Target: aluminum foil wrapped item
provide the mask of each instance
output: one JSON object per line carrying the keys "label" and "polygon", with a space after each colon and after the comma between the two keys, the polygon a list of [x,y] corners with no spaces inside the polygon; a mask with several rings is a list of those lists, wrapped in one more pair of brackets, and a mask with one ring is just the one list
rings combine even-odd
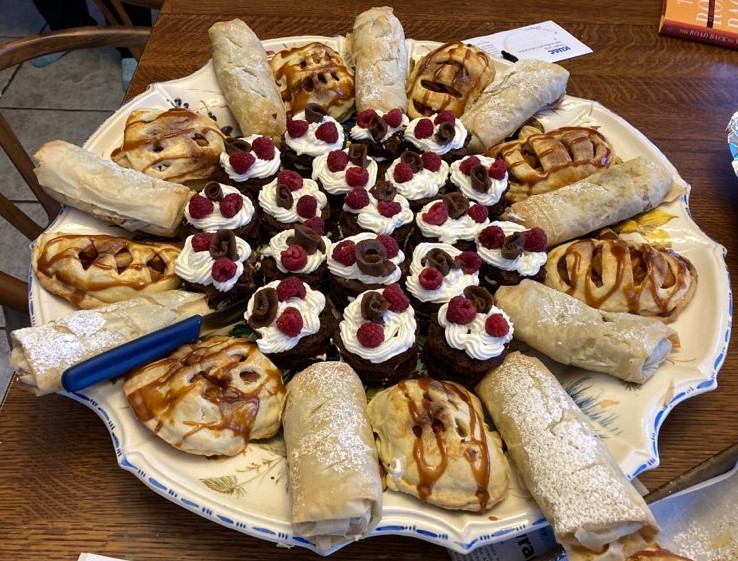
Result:
{"label": "aluminum foil wrapped item", "polygon": [[733,114],[726,129],[729,147],[733,157],[732,166],[737,176],[738,174],[738,111]]}

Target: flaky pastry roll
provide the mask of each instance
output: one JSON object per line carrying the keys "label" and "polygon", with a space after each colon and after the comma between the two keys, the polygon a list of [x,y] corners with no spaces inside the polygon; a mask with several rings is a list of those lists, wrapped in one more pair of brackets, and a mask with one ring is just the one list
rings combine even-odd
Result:
{"label": "flaky pastry roll", "polygon": [[241,136],[245,137],[256,134],[270,136],[277,144],[286,127],[286,112],[265,51],[260,40],[244,21],[238,19],[213,24],[208,31],[211,47],[213,66],[219,86],[241,130]]}
{"label": "flaky pastry roll", "polygon": [[515,327],[515,337],[560,363],[580,367],[590,371],[606,373],[629,382],[644,383],[653,375],[679,341],[677,332],[657,319],[643,317],[628,313],[608,312],[596,309],[573,297],[532,280],[523,280],[518,286],[501,286],[495,294],[495,302],[510,318]]}
{"label": "flaky pastry roll", "polygon": [[383,6],[372,8],[361,13],[355,19],[352,38],[352,55],[355,65],[355,103],[357,112],[367,109],[376,109],[386,112],[396,108],[406,111],[407,101],[405,86],[408,69],[408,55],[402,23],[394,16],[392,7]]}
{"label": "flaky pastry roll", "polygon": [[664,166],[639,156],[596,173],[584,179],[552,192],[537,195],[513,204],[503,215],[504,219],[517,222],[529,228],[540,226],[546,233],[550,247],[614,224],[656,207],[664,200],[672,187],[673,179],[670,173]]}
{"label": "flaky pastry roll", "polygon": [[660,529],[644,500],[626,478],[585,415],[562,387],[554,375],[537,359],[516,352],[510,354],[498,368],[491,370],[475,390],[491,416],[523,481],[553,528],[556,539],[564,548],[570,561],[620,561],[652,544]]}
{"label": "flaky pastry roll", "polygon": [[284,435],[289,469],[292,526],[296,534],[314,539],[319,550],[326,551],[342,541],[360,539],[379,522],[382,508],[382,490],[377,453],[366,410],[366,396],[360,379],[348,364],[336,362],[324,362],[314,364],[296,375],[288,384],[283,420]]}

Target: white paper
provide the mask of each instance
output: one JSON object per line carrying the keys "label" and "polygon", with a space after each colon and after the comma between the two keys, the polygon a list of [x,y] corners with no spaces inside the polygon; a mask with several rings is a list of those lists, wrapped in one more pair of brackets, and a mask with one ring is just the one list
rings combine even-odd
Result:
{"label": "white paper", "polygon": [[480,37],[473,38],[466,41],[498,57],[503,58],[502,50],[519,59],[536,59],[548,62],[556,62],[593,52],[590,48],[553,21],[544,22]]}
{"label": "white paper", "polygon": [[529,561],[536,559],[550,550],[556,544],[550,525],[507,540],[500,543],[487,545],[476,549],[465,555],[449,550],[449,556],[454,561]]}
{"label": "white paper", "polygon": [[99,555],[91,553],[81,553],[77,561],[126,561],[121,559],[104,556]]}

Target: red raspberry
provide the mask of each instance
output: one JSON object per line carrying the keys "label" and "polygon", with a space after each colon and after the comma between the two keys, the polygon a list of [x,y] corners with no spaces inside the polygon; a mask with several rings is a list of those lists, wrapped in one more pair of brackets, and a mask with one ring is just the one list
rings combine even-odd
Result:
{"label": "red raspberry", "polygon": [[305,249],[299,245],[290,245],[287,249],[282,251],[280,255],[280,260],[285,269],[289,271],[298,271],[306,266],[307,262],[307,254]]}
{"label": "red raspberry", "polygon": [[376,115],[376,111],[373,109],[366,109],[357,114],[356,119],[356,123],[359,127],[363,128],[367,128],[371,119]]}
{"label": "red raspberry", "polygon": [[433,135],[434,128],[433,124],[430,119],[426,118],[421,118],[418,122],[415,127],[414,132],[416,138],[421,139],[427,138]]}
{"label": "red raspberry", "polygon": [[471,168],[475,166],[480,164],[481,162],[477,156],[470,156],[462,161],[459,166],[459,170],[465,175],[469,176],[471,172]]}
{"label": "red raspberry", "polygon": [[506,163],[502,158],[498,158],[490,165],[489,170],[489,177],[496,180],[500,180],[504,179],[507,169]]}
{"label": "red raspberry", "polygon": [[463,325],[467,324],[474,320],[477,310],[472,301],[463,296],[459,295],[454,297],[449,301],[446,314],[447,319],[452,323]]}
{"label": "red raspberry", "polygon": [[195,195],[190,198],[188,205],[189,212],[192,218],[200,219],[205,217],[212,213],[214,208],[212,201],[205,197],[200,195]]}
{"label": "red raspberry", "polygon": [[303,327],[304,323],[302,316],[299,310],[292,306],[288,306],[276,320],[276,326],[281,332],[290,337],[295,337],[299,335]]}
{"label": "red raspberry", "polygon": [[332,173],[336,173],[345,169],[349,161],[349,157],[347,153],[342,150],[334,150],[328,153],[327,160],[327,167]]}
{"label": "red raspberry", "polygon": [[508,334],[510,328],[509,324],[503,315],[499,313],[493,313],[485,320],[485,330],[491,337],[501,338]]}
{"label": "red raspberry", "polygon": [[255,162],[255,157],[250,152],[242,151],[237,151],[229,156],[229,163],[237,174],[244,174],[249,170]]}
{"label": "red raspberry", "polygon": [[290,191],[295,191],[301,189],[303,185],[303,179],[300,174],[294,171],[290,170],[284,170],[278,173],[277,180],[278,184],[286,185]]}
{"label": "red raspberry", "polygon": [[448,219],[448,211],[442,201],[440,201],[433,204],[428,211],[422,214],[422,218],[426,223],[439,226],[445,223]]}
{"label": "red raspberry", "polygon": [[481,265],[481,259],[476,252],[468,251],[464,251],[455,258],[455,262],[456,262],[464,274],[472,274],[479,271]]}
{"label": "red raspberry", "polygon": [[243,207],[243,197],[238,193],[230,193],[221,200],[219,204],[220,211],[223,216],[227,218],[231,218],[237,214]]}
{"label": "red raspberry", "polygon": [[310,228],[319,235],[321,236],[325,235],[326,229],[325,221],[319,216],[315,216],[302,223],[306,226]]}
{"label": "red raspberry", "polygon": [[438,154],[431,152],[425,152],[421,154],[422,163],[424,168],[431,172],[437,172],[441,168],[441,164],[442,160]]}
{"label": "red raspberry", "polygon": [[343,265],[348,267],[354,265],[356,259],[355,254],[355,243],[351,240],[344,240],[333,246],[332,257],[334,260]]}
{"label": "red raspberry", "polygon": [[382,294],[389,304],[389,310],[393,312],[398,313],[405,311],[409,307],[410,303],[408,298],[403,291],[399,284],[394,283],[387,286],[383,289]]}
{"label": "red raspberry", "polygon": [[474,204],[468,209],[467,214],[477,223],[484,223],[488,218],[488,208],[480,204]]}
{"label": "red raspberry", "polygon": [[396,240],[392,236],[384,234],[380,234],[382,235],[377,236],[377,240],[385,247],[387,254],[386,258],[391,259],[397,256],[399,252],[399,246]]}
{"label": "red raspberry", "polygon": [[366,322],[359,327],[357,331],[357,339],[362,346],[368,348],[374,348],[380,345],[384,340],[384,331],[382,326],[376,323],[370,322]]}
{"label": "red raspberry", "polygon": [[296,206],[296,211],[299,216],[303,218],[308,219],[316,216],[318,205],[317,199],[311,195],[302,195],[298,200]]}
{"label": "red raspberry", "polygon": [[383,216],[389,218],[396,215],[402,211],[402,207],[400,203],[396,201],[388,201],[380,200],[377,204],[377,208],[379,213]]}
{"label": "red raspberry", "polygon": [[443,274],[437,269],[430,267],[426,267],[419,273],[419,282],[422,287],[427,290],[433,290],[437,289],[441,286],[443,279]]}
{"label": "red raspberry", "polygon": [[298,120],[288,119],[286,125],[288,135],[292,138],[299,138],[306,134],[308,130],[309,126],[308,122],[304,120]]}
{"label": "red raspberry", "polygon": [[345,178],[346,183],[351,187],[365,187],[369,180],[369,175],[367,170],[357,166],[353,166],[346,171]]}
{"label": "red raspberry", "polygon": [[344,201],[347,206],[355,210],[357,210],[366,207],[370,201],[368,192],[363,187],[355,187],[346,194]]}
{"label": "red raspberry", "polygon": [[401,162],[395,166],[393,173],[394,180],[398,183],[403,183],[409,181],[413,178],[413,173],[412,169],[409,164]]}
{"label": "red raspberry", "polygon": [[293,297],[296,297],[300,299],[304,299],[306,295],[306,289],[304,284],[297,276],[289,276],[279,282],[276,288],[276,291],[279,301],[283,302]]}
{"label": "red raspberry", "polygon": [[498,226],[492,225],[485,228],[480,232],[478,240],[482,246],[488,249],[500,249],[504,243],[505,235],[504,231]]}
{"label": "red raspberry", "polygon": [[336,126],[334,123],[329,121],[320,125],[316,130],[315,135],[316,138],[328,144],[333,144],[337,142],[339,137],[338,131]]}
{"label": "red raspberry", "polygon": [[197,252],[208,251],[209,249],[212,237],[212,234],[207,232],[199,232],[192,237],[191,241],[191,245],[194,251]]}
{"label": "red raspberry", "polygon": [[401,126],[403,114],[400,108],[395,108],[388,112],[383,117],[387,125],[392,128],[397,128]]}
{"label": "red raspberry", "polygon": [[524,250],[534,252],[542,252],[546,251],[547,243],[547,236],[544,230],[539,227],[535,227],[525,232],[524,237]]}
{"label": "red raspberry", "polygon": [[253,151],[260,160],[272,160],[275,156],[275,147],[273,142],[270,138],[261,136],[257,138],[251,143]]}
{"label": "red raspberry", "polygon": [[444,122],[449,122],[453,124],[455,123],[456,117],[454,113],[450,110],[441,110],[436,116],[434,120],[434,125],[438,125]]}
{"label": "red raspberry", "polygon": [[235,262],[226,257],[220,257],[216,260],[215,260],[212,266],[211,272],[213,280],[219,282],[225,282],[232,278],[237,273],[237,266]]}

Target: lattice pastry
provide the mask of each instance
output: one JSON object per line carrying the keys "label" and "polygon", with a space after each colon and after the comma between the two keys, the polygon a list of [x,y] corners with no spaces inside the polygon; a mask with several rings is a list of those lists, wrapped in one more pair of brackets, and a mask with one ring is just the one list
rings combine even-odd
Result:
{"label": "lattice pastry", "polygon": [[673,322],[693,297],[698,283],[698,274],[691,262],[670,249],[646,243],[638,244],[620,238],[610,230],[606,230],[597,238],[577,240],[557,246],[549,252],[546,268],[546,285],[575,297],[593,307],[606,311],[625,312],[658,318],[667,323]]}
{"label": "lattice pastry", "polygon": [[282,380],[282,373],[258,348],[255,343],[238,338],[219,336],[182,346],[169,356],[134,371],[127,376],[123,388],[127,398],[138,419],[158,436],[173,446],[186,452],[202,455],[236,455],[245,449],[250,440],[269,438],[278,433],[286,390]]}
{"label": "lattice pastry", "polygon": [[509,188],[505,196],[508,202],[522,201],[532,195],[550,192],[585,178],[602,169],[609,167],[615,158],[614,150],[608,140],[595,129],[584,127],[565,127],[544,133],[532,126],[523,126],[520,131],[517,139],[502,143],[492,147],[486,155],[505,160],[509,175]]}
{"label": "lattice pastry", "polygon": [[460,42],[448,42],[427,54],[414,65],[407,82],[408,107],[407,112],[411,119],[423,116],[429,116],[441,110],[451,110],[458,118],[462,115],[468,105],[475,101],[480,94],[495,78],[495,69],[488,55],[482,50],[472,45],[466,45]]}
{"label": "lattice pastry", "polygon": [[143,295],[178,288],[181,282],[174,271],[175,261],[181,250],[179,246],[170,243],[134,241],[126,238],[112,236],[57,233],[47,233],[37,238],[32,253],[32,264],[36,278],[46,290],[67,300],[77,307],[89,309]]}
{"label": "lattice pastry", "polygon": [[313,42],[303,46],[276,52],[271,61],[272,70],[288,115],[292,116],[301,111],[310,103],[316,103],[325,109],[328,114],[339,121],[344,121],[353,113],[355,89],[353,72],[346,64],[341,54],[323,43]]}
{"label": "lattice pastry", "polygon": [[145,108],[132,111],[125,124],[123,144],[111,153],[111,158],[121,166],[135,169],[153,177],[177,183],[207,179],[219,167],[219,156],[225,149],[225,137],[217,123],[208,117],[183,108],[173,108],[166,111]]}

